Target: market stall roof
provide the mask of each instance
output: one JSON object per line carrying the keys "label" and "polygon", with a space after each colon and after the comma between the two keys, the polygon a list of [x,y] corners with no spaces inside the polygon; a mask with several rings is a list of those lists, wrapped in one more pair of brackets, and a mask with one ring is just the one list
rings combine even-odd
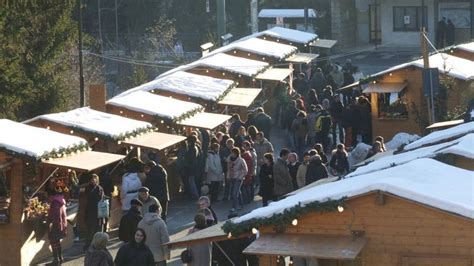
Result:
{"label": "market stall roof", "polygon": [[102,136],[118,139],[122,136],[143,131],[153,127],[150,123],[127,118],[120,116],[94,110],[88,107],[74,109],[66,112],[41,115],[26,121],[23,123],[27,123],[39,120],[44,120],[53,122],[71,128],[77,128],[81,130]]}
{"label": "market stall roof", "polygon": [[119,95],[120,96],[128,95],[137,91],[153,91],[153,90],[170,92],[182,95],[186,95],[190,97],[194,97],[210,101],[215,101],[230,88],[236,84],[236,82],[228,79],[220,79],[212,77],[185,72],[185,68],[181,68],[180,70],[171,72],[166,75],[160,76],[153,80],[132,89],[126,91]]}
{"label": "market stall roof", "polygon": [[186,118],[177,122],[177,124],[184,126],[199,128],[207,129],[211,130],[219,126],[228,121],[231,117],[232,116],[227,115],[219,114],[204,112],[200,112],[188,118]]}
{"label": "market stall roof", "polygon": [[296,53],[285,60],[285,61],[293,63],[303,63],[308,64],[314,60],[319,56],[319,54],[303,53]]}
{"label": "market stall roof", "polygon": [[[305,16],[305,9],[261,9],[257,16],[260,18],[275,18],[279,17],[288,18],[304,18]],[[317,17],[315,9],[308,9],[308,17],[311,18],[315,18]]]}
{"label": "market stall roof", "polygon": [[432,130],[435,129],[443,129],[459,125],[463,123],[464,123],[464,119],[460,119],[456,120],[446,121],[434,123],[427,127],[425,128],[428,129]]}
{"label": "market stall roof", "polygon": [[212,242],[216,241],[227,240],[227,235],[222,229],[222,227],[226,221],[223,221],[211,226],[201,230],[195,232],[173,241],[166,243],[165,244],[171,248],[185,247],[192,244],[202,242]]}
{"label": "market stall roof", "polygon": [[0,119],[0,146],[0,150],[2,150],[9,154],[29,157],[37,160],[41,159],[41,157],[60,150],[87,148],[88,146],[87,141],[81,138],[59,133],[45,129],[24,124],[5,119]]}
{"label": "market stall roof", "polygon": [[328,259],[351,260],[355,259],[367,243],[367,239],[363,237],[341,236],[298,234],[283,233],[281,234],[263,234],[249,245],[243,252],[244,254],[267,255],[295,256],[302,257],[311,257],[321,259]]}
{"label": "market stall roof", "polygon": [[356,87],[361,85],[360,82],[361,81],[357,81],[353,83],[340,88],[335,91],[339,91],[348,89]]}
{"label": "market stall roof", "polygon": [[407,82],[393,83],[386,83],[379,82],[375,83],[370,83],[363,91],[363,93],[398,93],[402,91],[408,84]]}
{"label": "market stall roof", "polygon": [[223,99],[218,102],[218,104],[223,105],[235,106],[248,107],[251,105],[258,96],[261,93],[262,89],[254,88],[232,88],[226,95]]}
{"label": "market stall roof", "polygon": [[139,136],[122,141],[122,143],[138,147],[152,149],[160,151],[176,144],[186,139],[186,137],[158,132],[151,132]]}
{"label": "market stall roof", "polygon": [[251,77],[259,73],[269,66],[269,64],[265,62],[234,56],[227,54],[223,53],[219,53],[208,57],[203,58],[194,62],[190,66],[201,68],[205,68],[209,67],[218,70],[222,70]]}
{"label": "market stall roof", "polygon": [[43,161],[42,164],[57,167],[67,168],[72,170],[83,171],[91,171],[120,160],[124,158],[124,155],[120,155],[100,152],[89,151],[82,152],[61,158],[57,158]]}
{"label": "market stall roof", "polygon": [[456,49],[462,50],[467,52],[474,53],[474,42],[470,42],[468,43],[460,44],[455,46]]}
{"label": "market stall roof", "polygon": [[177,119],[185,115],[201,111],[204,108],[200,105],[195,103],[183,101],[143,91],[137,91],[130,94],[117,96],[109,100],[107,104],[132,110],[154,116],[167,119]]}
{"label": "market stall roof", "polygon": [[263,57],[271,57],[279,59],[284,59],[297,51],[297,47],[276,42],[269,41],[254,37],[255,38],[250,38],[236,41],[226,46],[222,47],[225,51],[229,51],[235,49],[259,55]]}
{"label": "market stall roof", "polygon": [[423,158],[410,161],[405,164],[370,173],[353,178],[349,178],[311,188],[261,208],[256,209],[251,212],[236,219],[235,224],[259,218],[268,218],[292,208],[298,205],[302,206],[315,201],[325,202],[329,200],[336,200],[346,197],[351,198],[372,192],[381,191],[418,203],[450,213],[459,215],[474,220],[474,197],[472,197],[473,183],[472,171],[465,170],[460,168],[448,165],[432,159]]}
{"label": "market stall roof", "polygon": [[314,40],[318,37],[318,35],[313,33],[309,33],[302,31],[280,27],[277,26],[267,30],[253,34],[256,36],[269,36],[275,38],[282,39],[287,41],[292,42],[303,44],[306,44]]}
{"label": "market stall roof", "polygon": [[337,40],[323,39],[316,39],[316,40],[310,43],[310,46],[321,48],[324,48],[329,49],[333,47],[337,42]]}
{"label": "market stall roof", "polygon": [[[461,58],[444,53],[439,53],[429,56],[430,67],[434,68],[438,68],[439,72],[448,76],[464,80],[470,80],[474,79],[474,63],[473,61]],[[412,67],[423,68],[423,59],[419,59],[417,60],[395,66],[375,74],[371,75],[371,77],[375,77],[385,75],[397,70],[404,69],[408,67]]]}
{"label": "market stall roof", "polygon": [[453,127],[443,130],[433,132],[405,146],[403,150],[410,150],[422,147],[423,146],[427,146],[450,140],[451,139],[457,138],[461,137],[470,133],[474,133],[474,122],[467,122],[469,123],[464,123],[457,126]]}
{"label": "market stall roof", "polygon": [[257,75],[255,78],[261,80],[265,80],[282,81],[286,79],[293,71],[292,69],[286,68],[270,68]]}

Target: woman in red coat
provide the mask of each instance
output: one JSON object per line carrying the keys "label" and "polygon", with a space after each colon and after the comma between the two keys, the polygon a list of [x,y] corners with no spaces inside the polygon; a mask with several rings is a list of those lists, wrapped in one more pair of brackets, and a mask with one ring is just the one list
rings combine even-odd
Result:
{"label": "woman in red coat", "polygon": [[52,189],[49,192],[49,196],[50,208],[48,212],[48,216],[47,220],[49,227],[48,237],[51,247],[53,254],[53,266],[63,262],[62,254],[61,241],[66,235],[67,231],[66,209],[64,196],[62,193],[62,188],[58,186],[54,185]]}

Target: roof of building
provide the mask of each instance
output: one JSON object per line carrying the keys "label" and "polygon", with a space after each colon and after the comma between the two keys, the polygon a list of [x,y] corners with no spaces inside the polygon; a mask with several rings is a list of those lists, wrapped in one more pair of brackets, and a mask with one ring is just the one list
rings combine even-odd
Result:
{"label": "roof of building", "polygon": [[313,41],[318,38],[317,34],[305,32],[297,30],[280,27],[277,26],[267,30],[260,32],[254,34],[254,36],[265,36],[265,35],[289,41],[289,42],[293,42],[302,44],[306,44]]}
{"label": "roof of building", "polygon": [[217,49],[213,52],[217,51],[222,52],[233,50],[235,49],[259,55],[263,57],[272,57],[280,59],[284,59],[297,51],[297,47],[289,45],[271,41],[265,40],[259,38],[253,37],[248,38],[244,38],[240,40],[233,42],[221,48],[223,50]]}
{"label": "roof of building", "polygon": [[462,50],[467,52],[474,53],[474,42],[470,42],[468,43],[460,44],[455,46],[456,49]]}
{"label": "roof of building", "polygon": [[[304,18],[305,16],[305,10],[303,9],[261,9],[258,15],[259,18],[275,18],[279,17],[288,18]],[[317,14],[315,9],[308,9],[308,17],[311,18],[316,18]]]}
{"label": "roof of building", "polygon": [[469,123],[464,123],[460,125],[446,129],[433,132],[405,146],[403,150],[410,150],[419,148],[425,146],[427,146],[447,141],[452,139],[461,137],[470,133],[474,133],[474,122],[467,122]]}
{"label": "roof of building", "polygon": [[252,77],[256,75],[261,72],[270,65],[266,62],[258,61],[245,58],[241,57],[234,56],[223,53],[219,53],[208,57],[205,57],[190,64],[188,66],[199,67],[209,67],[214,69],[227,71],[246,76]]}

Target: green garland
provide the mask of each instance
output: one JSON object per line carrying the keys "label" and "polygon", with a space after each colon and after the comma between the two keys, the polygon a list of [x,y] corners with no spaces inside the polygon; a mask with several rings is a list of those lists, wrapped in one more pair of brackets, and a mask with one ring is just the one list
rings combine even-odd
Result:
{"label": "green garland", "polygon": [[147,133],[154,131],[156,131],[156,128],[152,126],[142,127],[144,128],[138,128],[134,130],[124,133],[122,133],[118,135],[113,137],[109,135],[104,134],[91,130],[87,130],[80,127],[74,126],[69,126],[63,125],[65,126],[73,131],[85,134],[90,134],[97,135],[101,138],[112,141],[122,141],[127,139],[136,137],[142,134]]}
{"label": "green garland", "polygon": [[14,151],[5,147],[0,147],[0,151],[1,151],[12,156],[22,158],[26,160],[38,162],[45,160],[53,159],[55,158],[59,158],[78,152],[85,151],[90,149],[89,145],[86,143],[84,144],[74,145],[74,146],[66,148],[54,149],[49,152],[45,152],[40,156],[36,157],[30,155],[25,152],[23,153]]}
{"label": "green garland", "polygon": [[231,221],[227,221],[222,227],[224,232],[233,236],[238,236],[242,234],[250,232],[254,228],[258,228],[268,226],[274,226],[274,230],[277,232],[281,232],[285,230],[288,225],[290,225],[293,220],[301,216],[311,212],[329,212],[336,211],[339,206],[344,206],[344,201],[346,197],[336,200],[329,200],[324,202],[314,201],[303,205],[299,204],[290,208],[285,210],[281,213],[274,214],[270,217],[256,218],[241,222],[242,223],[235,223]]}
{"label": "green garland", "polygon": [[382,78],[379,76],[372,76],[368,75],[370,76],[364,77],[359,79],[359,83],[360,85],[369,83],[373,81],[378,81]]}

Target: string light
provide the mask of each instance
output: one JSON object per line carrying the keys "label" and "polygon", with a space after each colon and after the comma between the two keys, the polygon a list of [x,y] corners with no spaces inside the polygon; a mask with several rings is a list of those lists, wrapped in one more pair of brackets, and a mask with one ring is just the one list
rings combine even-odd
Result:
{"label": "string light", "polygon": [[223,71],[222,75],[225,76],[225,73]]}
{"label": "string light", "polygon": [[70,134],[74,134],[74,131],[72,130],[71,129]]}
{"label": "string light", "polygon": [[206,70],[206,73],[209,73],[209,70]]}
{"label": "string light", "polygon": [[248,53],[248,57],[249,56],[252,54]]}
{"label": "string light", "polygon": [[263,57],[262,60],[265,61],[265,57]]}
{"label": "string light", "polygon": [[337,207],[338,211],[338,212],[342,213],[344,211],[344,207],[343,206],[339,206]]}
{"label": "string light", "polygon": [[389,73],[389,76],[393,76],[393,73]]}
{"label": "string light", "polygon": [[255,228],[252,228],[252,234],[256,235],[258,232],[259,231]]}
{"label": "string light", "polygon": [[229,239],[232,238],[232,233],[230,231],[227,236]]}
{"label": "string light", "polygon": [[297,219],[293,219],[292,221],[292,225],[295,226],[299,225],[298,224],[298,220]]}
{"label": "string light", "polygon": [[69,174],[72,170],[70,169],[68,169]]}
{"label": "string light", "polygon": [[238,52],[234,50],[233,53],[236,54]]}
{"label": "string light", "polygon": [[156,91],[152,90],[151,89],[151,93],[154,93]]}
{"label": "string light", "polygon": [[281,40],[277,39],[277,43],[278,42]]}
{"label": "string light", "polygon": [[122,114],[123,114],[123,111],[121,109],[119,113]]}
{"label": "string light", "polygon": [[123,143],[120,141],[118,141],[117,144],[120,145]]}
{"label": "string light", "polygon": [[378,83],[374,80],[373,83],[374,84]]}
{"label": "string light", "polygon": [[96,137],[95,136],[94,141],[98,141],[99,139],[100,138]]}
{"label": "string light", "polygon": [[47,126],[46,129],[49,130],[50,130],[50,126]]}
{"label": "string light", "polygon": [[29,162],[26,162],[26,166],[30,165],[29,164]]}

